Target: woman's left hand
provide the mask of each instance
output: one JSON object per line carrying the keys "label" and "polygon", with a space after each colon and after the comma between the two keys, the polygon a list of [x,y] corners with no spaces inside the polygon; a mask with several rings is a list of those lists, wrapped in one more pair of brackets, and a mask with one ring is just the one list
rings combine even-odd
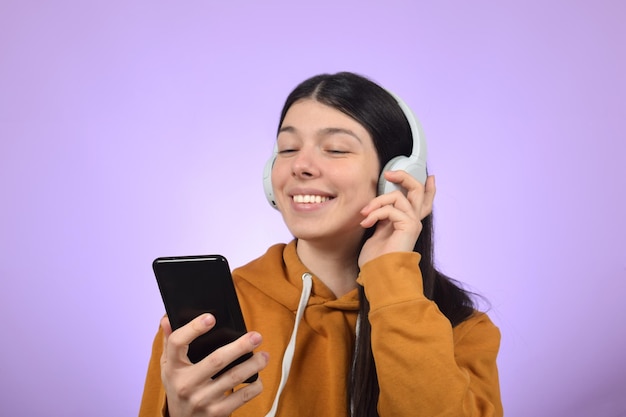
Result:
{"label": "woman's left hand", "polygon": [[361,214],[366,218],[360,223],[365,229],[377,225],[374,234],[366,241],[361,250],[358,262],[360,268],[370,260],[387,253],[405,251],[413,251],[416,242],[422,230],[422,220],[431,213],[435,194],[435,179],[433,175],[427,178],[425,186],[404,171],[389,171],[384,174],[387,180],[399,185],[408,191],[406,196],[399,190],[378,196],[362,209]]}

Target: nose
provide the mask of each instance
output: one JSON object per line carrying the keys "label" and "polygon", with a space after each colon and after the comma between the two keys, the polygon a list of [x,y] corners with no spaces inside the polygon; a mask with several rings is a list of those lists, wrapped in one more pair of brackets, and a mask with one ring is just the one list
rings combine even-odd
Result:
{"label": "nose", "polygon": [[304,179],[316,177],[319,173],[319,166],[316,159],[315,150],[310,148],[302,148],[292,160],[292,175],[295,177]]}

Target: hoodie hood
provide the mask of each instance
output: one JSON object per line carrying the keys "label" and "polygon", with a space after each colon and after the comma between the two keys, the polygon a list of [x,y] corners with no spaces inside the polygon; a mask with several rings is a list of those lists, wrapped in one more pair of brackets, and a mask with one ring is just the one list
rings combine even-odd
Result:
{"label": "hoodie hood", "polygon": [[233,272],[234,279],[241,285],[235,285],[240,288],[243,282],[251,286],[250,290],[259,292],[267,303],[275,302],[292,312],[296,312],[295,320],[289,341],[283,351],[280,380],[270,409],[265,417],[275,417],[281,400],[281,395],[289,377],[296,349],[298,331],[302,318],[316,334],[328,336],[327,322],[323,319],[332,311],[342,316],[344,311],[351,311],[358,310],[358,292],[356,288],[340,298],[336,298],[332,291],[308,270],[298,257],[296,251],[296,240],[286,244],[273,245],[264,256]]}
{"label": "hoodie hood", "polygon": [[[243,267],[234,270],[233,275],[238,279],[245,281],[270,298],[292,311],[296,311],[303,287],[302,276],[306,273],[312,274],[312,291],[306,307],[321,306],[333,309],[349,311],[357,311],[359,305],[357,288],[338,298],[333,294],[331,290],[302,263],[296,253],[296,239],[287,244],[277,244],[270,247],[265,255],[249,263]],[[281,265],[280,269],[277,268],[277,263]]]}

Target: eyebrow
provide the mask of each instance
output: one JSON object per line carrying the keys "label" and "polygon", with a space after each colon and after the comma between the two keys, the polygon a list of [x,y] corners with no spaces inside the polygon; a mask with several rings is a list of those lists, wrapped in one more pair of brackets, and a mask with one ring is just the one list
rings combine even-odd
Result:
{"label": "eyebrow", "polygon": [[[319,130],[318,132],[321,136],[325,136],[337,134],[345,134],[353,137],[360,142],[362,142],[361,138],[355,133],[350,129],[331,127],[327,127],[329,128],[324,128]],[[296,129],[292,126],[284,126],[279,129],[279,134],[284,132],[291,133],[295,133]]]}

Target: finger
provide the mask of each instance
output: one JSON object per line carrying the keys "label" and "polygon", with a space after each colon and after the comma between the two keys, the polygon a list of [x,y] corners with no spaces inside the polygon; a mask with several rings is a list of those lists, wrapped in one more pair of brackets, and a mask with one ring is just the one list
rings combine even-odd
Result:
{"label": "finger", "polygon": [[236,387],[240,386],[250,379],[254,375],[262,371],[267,365],[269,361],[269,354],[266,352],[256,352],[250,358],[225,372],[214,380],[216,387],[220,392],[231,391]]}
{"label": "finger", "polygon": [[392,223],[395,230],[412,230],[418,228],[417,223],[419,223],[411,210],[403,211],[398,209],[392,205],[385,205],[370,212],[365,219],[360,222],[361,226],[365,228],[371,227],[379,221],[387,220]]}
{"label": "finger", "polygon": [[161,319],[160,324],[161,329],[162,327],[163,335],[163,349],[161,357],[161,365],[163,365],[166,360],[167,352],[167,342],[168,338],[172,332],[171,325],[167,316],[165,316]]}
{"label": "finger", "polygon": [[[228,394],[221,392],[218,396],[210,395],[202,397],[202,393],[198,393],[199,400],[197,404],[196,408],[206,411],[206,415],[217,416],[229,416],[239,407],[261,393],[263,389],[262,380],[258,379],[256,381]],[[211,391],[216,392],[213,388]]]}
{"label": "finger", "polygon": [[363,216],[368,216],[372,212],[385,206],[392,206],[402,211],[408,212],[413,210],[411,204],[402,192],[396,190],[392,192],[385,194],[376,197],[372,200],[360,211]]}
{"label": "finger", "polygon": [[[186,379],[187,385],[196,387],[193,393],[194,400],[198,408],[207,409],[210,415],[229,415],[238,407],[260,393],[263,387],[259,378],[250,384],[242,385],[249,377],[261,371],[267,365],[269,356],[266,352],[257,352],[251,358],[231,369],[214,380],[209,377],[199,380],[192,377],[197,375],[188,375]],[[234,392],[226,397],[226,392]],[[248,385],[253,387],[250,389],[246,389]],[[234,391],[236,387],[241,387],[236,391]],[[244,391],[238,394],[236,394],[243,389]]]}
{"label": "finger", "polygon": [[[204,370],[203,372],[212,376],[218,373],[232,362],[244,355],[250,353],[261,344],[262,338],[260,334],[253,331],[242,336],[233,342],[223,346],[217,349],[197,364]],[[216,379],[225,391],[230,389],[246,380],[255,373],[259,371],[259,366],[267,364],[260,362],[258,356],[254,361],[255,355],[251,356],[253,357],[234,367]],[[222,378],[227,374],[227,378]]]}
{"label": "finger", "polygon": [[425,188],[420,216],[422,220],[430,214],[432,213],[435,195],[436,195],[436,190],[435,177],[431,174],[426,181]]}
{"label": "finger", "polygon": [[422,219],[432,212],[432,197],[434,197],[434,188],[433,190],[433,195],[429,197],[428,202],[430,206],[423,207],[423,205],[427,188],[431,186],[430,182],[433,182],[432,185],[434,187],[434,178],[429,181],[428,177],[425,184],[423,184],[406,172],[401,170],[399,171],[389,171],[384,174],[389,181],[399,185],[406,190],[406,197],[412,206],[412,210],[416,213],[416,216]]}
{"label": "finger", "polygon": [[231,410],[223,415],[228,415],[241,406],[260,394],[263,389],[263,384],[260,378],[252,383],[242,387],[226,397],[223,402],[224,411]]}
{"label": "finger", "polygon": [[399,170],[395,171],[386,171],[384,174],[386,179],[391,182],[400,186],[408,192],[416,189],[420,189],[424,187],[424,185],[414,177],[407,172],[403,170]]}
{"label": "finger", "polygon": [[172,361],[176,361],[189,364],[190,362],[187,356],[189,344],[198,337],[213,328],[215,324],[215,318],[212,314],[206,313],[197,317],[187,324],[172,332],[166,339],[166,344],[167,354],[166,359]]}
{"label": "finger", "polygon": [[430,214],[432,213],[434,199],[436,190],[435,181],[435,177],[431,175],[427,177],[426,181],[424,185],[418,182],[417,186],[409,191],[407,194],[407,198],[411,203],[418,218],[422,220]]}
{"label": "finger", "polygon": [[167,339],[172,332],[171,323],[170,325],[169,318],[165,316],[160,320],[160,325],[163,331],[165,338]]}

